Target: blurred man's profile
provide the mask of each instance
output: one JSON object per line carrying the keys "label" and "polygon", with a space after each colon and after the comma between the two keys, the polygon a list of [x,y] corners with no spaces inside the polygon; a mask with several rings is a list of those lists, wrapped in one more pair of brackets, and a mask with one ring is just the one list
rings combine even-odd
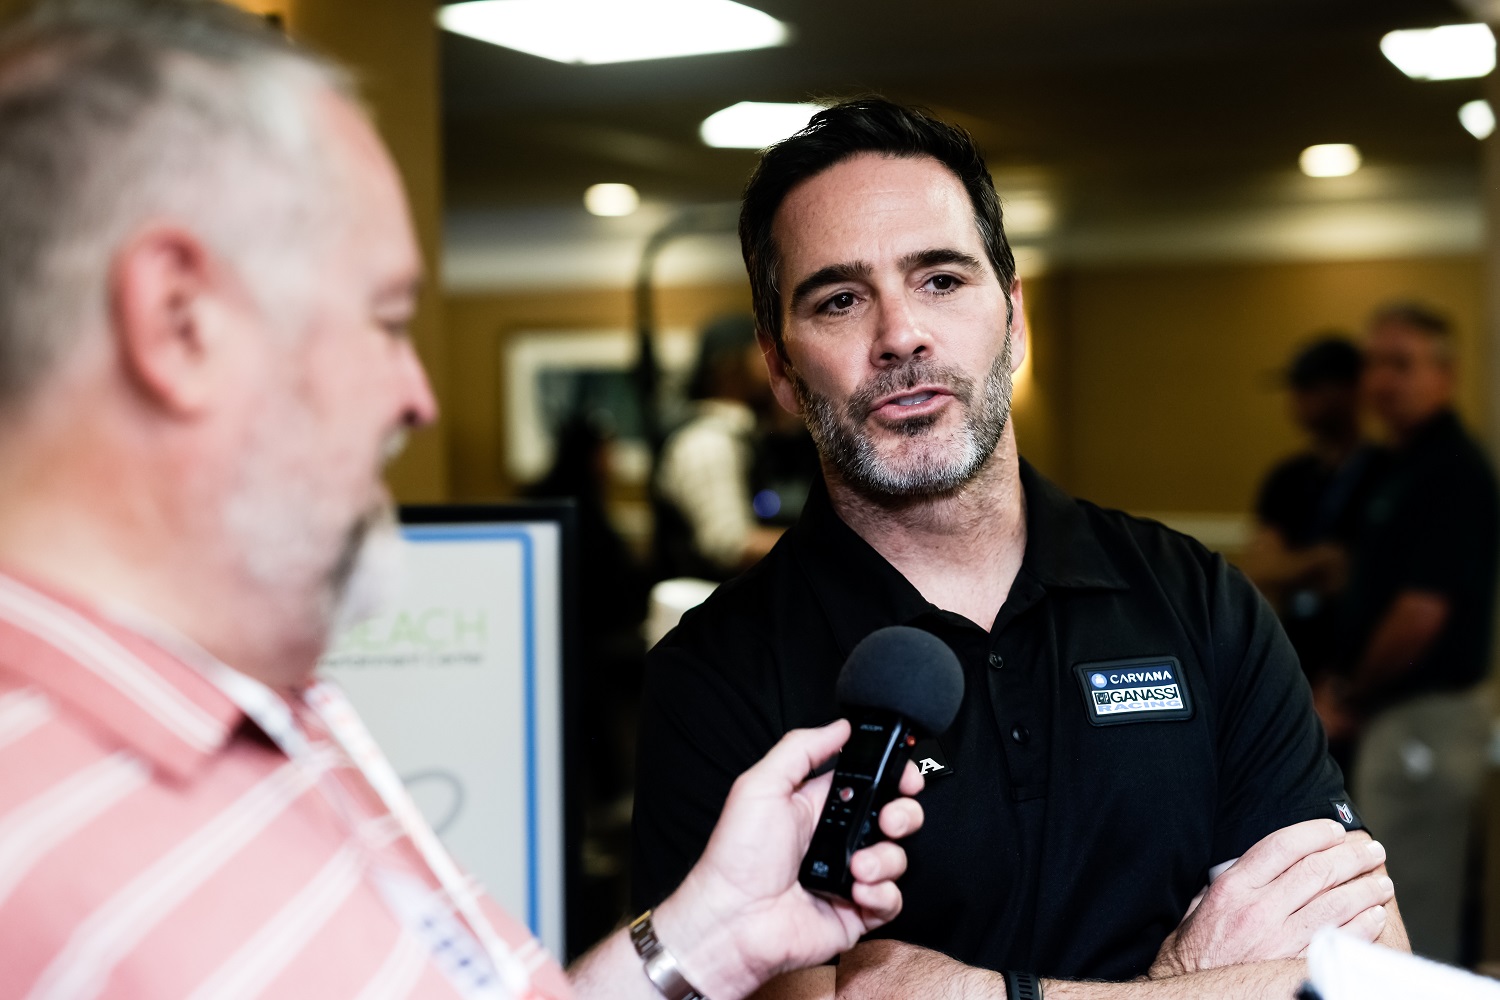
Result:
{"label": "blurred man's profile", "polygon": [[[566,973],[452,861],[339,690],[313,671],[338,623],[378,599],[393,519],[380,471],[409,431],[436,420],[437,405],[409,336],[422,264],[398,173],[341,69],[293,45],[262,20],[210,0],[43,1],[0,34],[0,662],[0,994],[9,997],[400,997],[547,1000],[569,997],[739,999],[776,973],[827,959],[899,912],[904,851],[891,840],[854,855],[854,900],[833,905],[802,890],[795,877],[830,779],[807,777],[846,740],[847,722],[792,734],[736,782],[705,860],[678,893],[607,939]],[[920,807],[899,797],[877,819],[888,838],[920,827]],[[901,786],[908,797],[922,784],[913,770]]]}

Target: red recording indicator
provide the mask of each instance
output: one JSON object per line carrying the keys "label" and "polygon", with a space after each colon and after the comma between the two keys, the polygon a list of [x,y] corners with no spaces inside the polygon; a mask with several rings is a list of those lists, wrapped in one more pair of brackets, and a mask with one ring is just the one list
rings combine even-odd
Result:
{"label": "red recording indicator", "polygon": [[843,786],[838,789],[838,798],[843,802],[850,802],[854,796],[854,788],[847,786]]}

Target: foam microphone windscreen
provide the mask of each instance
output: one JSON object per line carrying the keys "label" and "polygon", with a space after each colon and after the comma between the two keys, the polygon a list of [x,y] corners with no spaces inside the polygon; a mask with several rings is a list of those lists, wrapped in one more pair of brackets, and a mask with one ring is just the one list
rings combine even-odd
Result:
{"label": "foam microphone windscreen", "polygon": [[875,630],[855,645],[837,680],[836,697],[841,705],[887,709],[907,718],[928,735],[938,735],[947,729],[959,709],[964,687],[963,671],[956,656],[944,642],[927,632],[912,627],[892,626]]}

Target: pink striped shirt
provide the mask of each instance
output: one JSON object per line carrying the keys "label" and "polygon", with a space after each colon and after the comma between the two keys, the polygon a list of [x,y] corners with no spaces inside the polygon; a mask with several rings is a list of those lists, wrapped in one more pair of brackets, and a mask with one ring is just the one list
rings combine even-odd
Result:
{"label": "pink striped shirt", "polygon": [[[392,880],[415,889],[420,902],[451,912],[427,863],[316,713],[299,697],[288,704],[310,752],[290,758],[203,674],[156,643],[73,600],[0,574],[0,996],[46,998],[361,998],[451,998],[465,995],[433,953],[443,947],[400,916],[381,887]],[[562,972],[522,927],[486,901],[485,913],[510,955],[530,972],[525,998],[563,998],[570,995]]]}

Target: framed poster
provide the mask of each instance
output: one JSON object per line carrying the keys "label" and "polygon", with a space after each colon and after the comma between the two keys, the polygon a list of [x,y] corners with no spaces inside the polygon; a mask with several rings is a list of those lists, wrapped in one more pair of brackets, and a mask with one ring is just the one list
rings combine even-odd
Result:
{"label": "framed poster", "polygon": [[401,510],[406,569],[401,595],[389,611],[342,634],[322,661],[321,670],[340,684],[452,855],[509,913],[521,919],[554,955],[566,959],[566,888],[577,867],[575,825],[565,806],[565,630],[571,623],[568,598],[573,525],[571,505],[410,506]]}

